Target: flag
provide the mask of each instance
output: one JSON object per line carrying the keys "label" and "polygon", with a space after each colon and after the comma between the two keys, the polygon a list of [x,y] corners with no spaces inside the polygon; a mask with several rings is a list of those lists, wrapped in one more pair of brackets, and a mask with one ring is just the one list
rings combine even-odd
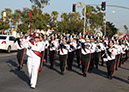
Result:
{"label": "flag", "polygon": [[30,14],[30,17],[32,17],[32,11]]}

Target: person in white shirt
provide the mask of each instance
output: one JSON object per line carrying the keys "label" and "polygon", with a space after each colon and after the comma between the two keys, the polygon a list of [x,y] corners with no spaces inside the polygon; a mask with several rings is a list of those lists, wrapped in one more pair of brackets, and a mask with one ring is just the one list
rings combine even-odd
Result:
{"label": "person in white shirt", "polygon": [[69,50],[68,51],[68,56],[67,63],[69,72],[70,71],[72,71],[72,67],[73,63],[74,53],[76,47],[76,43],[73,41],[73,37],[74,36],[70,35],[70,42],[68,43],[70,46]]}
{"label": "person in white shirt", "polygon": [[54,34],[52,34],[51,39],[49,42],[49,53],[50,63],[50,65],[51,63],[50,68],[53,69],[55,60],[57,47],[58,45],[54,38]]}
{"label": "person in white shirt", "polygon": [[90,36],[90,40],[91,48],[91,59],[89,68],[89,72],[93,72],[92,71],[94,67],[95,59],[95,54],[96,44],[95,44],[93,36]]}
{"label": "person in white shirt", "polygon": [[80,43],[79,38],[77,38],[76,41],[76,52],[77,60],[78,68],[80,68],[81,60],[81,41]]}
{"label": "person in white shirt", "polygon": [[120,64],[120,59],[122,51],[122,49],[120,45],[119,44],[119,40],[116,40],[114,46],[113,44],[114,48],[118,51],[117,52],[115,60],[116,66],[116,70],[118,70],[119,62]]}
{"label": "person in white shirt", "polygon": [[39,72],[41,72],[44,60],[45,52],[45,42],[43,40],[43,34],[40,34],[40,41],[42,44],[43,45],[41,53],[41,62]]}
{"label": "person in white shirt", "polygon": [[32,89],[33,87],[33,90],[36,86],[37,81],[39,72],[40,63],[41,57],[41,53],[43,46],[43,45],[40,41],[40,36],[39,38],[40,34],[36,33],[32,36],[34,37],[33,40],[30,40],[23,43],[23,45],[27,50],[27,54],[28,58],[27,61],[27,65],[30,81],[30,85]]}
{"label": "person in white shirt", "polygon": [[95,60],[95,65],[97,70],[98,68],[98,66],[100,62],[101,56],[101,52],[104,47],[104,45],[100,42],[100,38],[98,36],[97,40],[96,47]]}
{"label": "person in white shirt", "polygon": [[125,57],[125,61],[127,61],[128,57],[129,44],[127,40],[126,38],[124,44],[125,42],[125,50],[126,54]]}
{"label": "person in white shirt", "polygon": [[49,51],[48,46],[49,48],[49,41],[47,39],[47,35],[45,35],[43,36],[44,40],[43,38],[45,49],[45,56],[46,64],[48,61],[48,57]]}
{"label": "person in white shirt", "polygon": [[60,66],[61,74],[64,75],[64,73],[66,70],[66,64],[67,66],[66,62],[67,63],[68,49],[71,47],[67,44],[66,43],[66,38],[64,36],[62,43],[60,43],[59,48],[59,56]]}
{"label": "person in white shirt", "polygon": [[82,43],[81,47],[82,45],[81,50],[81,58],[82,70],[83,76],[86,77],[87,76],[87,72],[89,68],[91,56],[91,48],[90,50],[91,46],[92,45],[90,45],[88,36],[87,34],[84,42],[82,42]]}
{"label": "person in white shirt", "polygon": [[24,46],[23,48],[23,44],[25,41],[24,34],[22,34],[21,33],[20,38],[16,38],[15,42],[18,50],[17,49],[17,53],[18,67],[19,72],[21,70],[23,66],[23,62],[25,51]]}
{"label": "person in white shirt", "polygon": [[107,73],[107,78],[112,79],[113,77],[116,64],[115,63],[115,58],[117,54],[117,50],[115,49],[113,45],[114,45],[114,42],[113,41],[109,41],[109,48],[107,50],[107,55],[106,53],[107,57],[107,60],[109,61],[106,62],[107,68],[108,75]]}

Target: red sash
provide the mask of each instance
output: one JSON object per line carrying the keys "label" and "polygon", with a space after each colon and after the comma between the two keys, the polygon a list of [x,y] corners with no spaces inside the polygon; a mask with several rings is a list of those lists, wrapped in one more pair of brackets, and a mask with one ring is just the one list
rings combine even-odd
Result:
{"label": "red sash", "polygon": [[[37,56],[41,57],[41,53],[37,51],[33,50],[32,50]],[[34,41],[30,40],[30,42],[33,46],[34,45]]]}
{"label": "red sash", "polygon": [[41,57],[41,53],[37,51],[32,50],[37,56]]}

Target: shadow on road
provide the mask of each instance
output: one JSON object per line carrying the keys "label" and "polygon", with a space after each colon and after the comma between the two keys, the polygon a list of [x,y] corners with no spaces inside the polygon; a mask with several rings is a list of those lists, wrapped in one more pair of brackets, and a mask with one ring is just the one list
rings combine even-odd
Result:
{"label": "shadow on road", "polygon": [[122,69],[128,70],[129,72],[129,69],[128,69],[124,67],[119,67]]}
{"label": "shadow on road", "polygon": [[[107,78],[107,72],[105,72],[101,70],[97,69],[99,70],[94,70],[93,73],[94,73],[101,76],[105,78]],[[113,78],[122,82],[129,84],[129,81],[118,77],[117,76],[113,76]]]}
{"label": "shadow on road", "polygon": [[18,67],[18,64],[15,62],[11,60],[9,60],[5,62],[8,63],[12,65],[14,67]]}
{"label": "shadow on road", "polygon": [[113,78],[121,81],[125,83],[129,84],[129,81],[127,80],[125,80],[121,78],[114,76]]}
{"label": "shadow on road", "polygon": [[0,53],[6,53],[4,54],[16,53],[18,51],[12,51],[9,53],[8,52],[4,50],[0,50]]}
{"label": "shadow on road", "polygon": [[29,83],[29,78],[28,77],[25,73],[24,71],[18,71],[16,68],[15,70],[11,69],[10,72],[14,73],[16,75],[22,80],[25,81],[29,86],[30,81]]}
{"label": "shadow on road", "polygon": [[[5,62],[10,64],[14,67],[18,67],[18,64],[15,62],[11,60],[9,60]],[[23,60],[23,64],[27,64],[27,60]]]}
{"label": "shadow on road", "polygon": [[[15,75],[18,76],[21,80],[25,81],[29,85],[29,79],[28,76],[26,75],[24,71],[18,71],[17,69],[14,69],[13,67],[17,67],[18,66],[17,63],[11,60],[8,60],[7,63],[10,63],[8,65],[11,69],[10,72],[15,74]],[[14,66],[12,67],[12,66]],[[11,65],[10,64],[11,64]]]}
{"label": "shadow on road", "polygon": [[105,78],[107,78],[107,72],[101,71],[103,70],[95,69],[94,68],[93,73],[94,73],[101,76]]}
{"label": "shadow on road", "polygon": [[[55,68],[52,69],[57,72],[59,74],[60,74],[62,73]],[[45,66],[49,69],[50,69],[50,65],[47,65],[45,62],[44,65]],[[59,63],[56,63],[56,67],[57,65]]]}
{"label": "shadow on road", "polygon": [[81,76],[83,76],[83,74],[74,70],[71,71]]}
{"label": "shadow on road", "polygon": [[[54,64],[56,67],[60,67],[60,62],[59,61],[55,61]],[[72,72],[76,73],[77,74],[82,76],[82,73],[80,73],[73,69]],[[78,66],[75,64],[73,64],[73,68],[74,67],[80,70],[81,70],[81,66],[79,69]],[[48,64],[44,63],[43,66],[46,66],[49,70],[50,68],[50,66]],[[52,69],[57,72],[59,74],[61,74],[61,71],[60,71],[55,68]],[[66,69],[68,70],[67,66]]]}

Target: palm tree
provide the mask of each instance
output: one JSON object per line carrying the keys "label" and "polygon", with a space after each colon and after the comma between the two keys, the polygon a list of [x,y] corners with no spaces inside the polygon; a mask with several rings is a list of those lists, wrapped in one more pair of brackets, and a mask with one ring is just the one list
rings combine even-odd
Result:
{"label": "palm tree", "polygon": [[52,11],[51,16],[53,17],[53,21],[56,21],[58,17],[58,14],[60,14],[56,11]]}
{"label": "palm tree", "polygon": [[129,31],[127,26],[125,24],[124,27],[127,32],[126,34],[129,34]]}

